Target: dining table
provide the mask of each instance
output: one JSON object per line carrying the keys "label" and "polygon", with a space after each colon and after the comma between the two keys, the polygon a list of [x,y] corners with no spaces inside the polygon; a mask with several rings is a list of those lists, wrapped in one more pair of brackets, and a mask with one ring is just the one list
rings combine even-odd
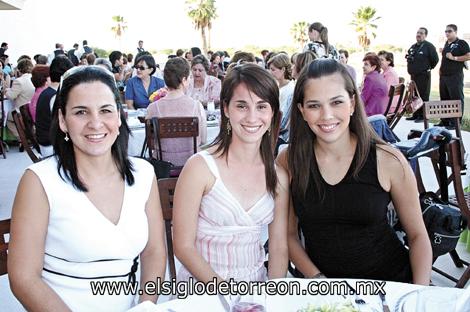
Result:
{"label": "dining table", "polygon": [[[145,124],[141,122],[142,117],[145,117],[146,111],[142,109],[128,112],[127,121],[129,127],[131,131],[129,138],[128,145],[128,156],[140,156],[145,139]],[[207,122],[207,139],[206,143],[203,147],[209,144],[216,138],[219,133],[220,128],[218,119]]]}
{"label": "dining table", "polygon": [[[127,311],[130,312],[179,312],[188,311],[227,312],[237,302],[249,302],[252,306],[263,307],[263,309],[238,309],[237,311],[297,312],[330,311],[338,311],[351,312],[356,311],[365,312],[388,311],[392,312],[423,311],[429,312],[440,311],[470,312],[470,289],[461,289],[445,287],[426,286],[387,281],[362,280],[354,279],[313,279],[283,278],[268,281],[276,286],[268,292],[267,287],[260,293],[238,297],[235,301],[232,296],[224,296],[208,294],[191,295],[183,299],[176,299],[161,303],[155,304],[149,301],[143,302]],[[379,296],[381,292],[385,296]]]}

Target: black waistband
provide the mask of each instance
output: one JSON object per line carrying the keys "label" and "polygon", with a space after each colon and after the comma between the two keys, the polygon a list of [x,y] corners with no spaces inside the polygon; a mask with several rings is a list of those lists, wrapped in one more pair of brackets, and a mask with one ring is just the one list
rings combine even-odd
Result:
{"label": "black waistband", "polygon": [[[101,276],[93,277],[83,277],[70,275],[63,273],[57,272],[49,269],[43,268],[44,271],[54,274],[71,278],[89,280],[101,279],[112,278],[117,278],[124,277],[128,276],[128,282],[131,283],[135,283],[136,281],[136,274],[138,267],[138,256],[133,259],[133,263],[132,265],[129,273],[120,275]],[[97,261],[92,261],[95,262],[100,262],[104,260],[99,260]],[[62,259],[66,261],[68,260]]]}

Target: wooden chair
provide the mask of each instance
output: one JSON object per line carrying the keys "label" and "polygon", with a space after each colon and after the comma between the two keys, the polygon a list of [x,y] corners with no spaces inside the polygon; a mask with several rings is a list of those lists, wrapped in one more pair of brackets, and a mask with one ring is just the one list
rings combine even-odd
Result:
{"label": "wooden chair", "polygon": [[[199,119],[196,117],[163,117],[161,118],[151,119],[152,128],[157,130],[151,131],[151,133],[155,133],[157,151],[159,159],[171,162],[171,159],[163,159],[161,139],[188,138],[193,138],[193,154],[197,153],[197,138],[199,135]],[[175,177],[179,176],[179,175],[184,166],[174,166],[170,172],[170,176]]]}
{"label": "wooden chair", "polygon": [[39,143],[37,142],[35,128],[35,124],[32,118],[29,108],[29,104],[25,104],[27,105],[24,105],[19,108],[21,116],[22,117],[25,128],[25,132],[28,139],[31,143],[34,148],[38,151],[40,151]]}
{"label": "wooden chair", "polygon": [[[461,176],[462,169],[465,168],[464,157],[465,150],[463,144],[460,126],[460,119],[462,116],[462,109],[460,100],[450,100],[446,101],[433,101],[425,102],[423,110],[424,118],[424,127],[426,130],[429,126],[429,119],[447,118],[453,121],[456,125],[455,134],[451,141],[441,148],[433,151],[426,155],[430,157],[440,189],[435,193],[440,194],[442,200],[451,204],[459,208],[462,215],[468,220],[470,220],[470,194],[464,194]],[[469,263],[461,259],[455,250],[449,253],[457,267],[467,266],[466,270],[461,277],[457,279],[436,268],[432,268],[437,272],[455,282],[457,287],[462,289],[470,278],[470,270]],[[425,191],[418,165],[416,172],[418,187],[420,193]],[[451,182],[453,184],[455,195],[450,197],[448,195],[448,186]],[[419,131],[412,131],[411,137],[419,135]],[[447,166],[451,169],[450,175],[447,174]]]}
{"label": "wooden chair", "polygon": [[[400,117],[403,116],[398,114],[403,110],[403,104],[402,106],[405,91],[405,87],[403,83],[398,84],[390,86],[389,93],[389,98],[386,110],[385,109],[384,115],[387,119],[387,123],[392,130],[396,125],[399,121],[394,121],[398,118],[402,118]],[[393,111],[391,109],[396,96],[398,96],[398,100],[395,107]]]}
{"label": "wooden chair", "polygon": [[0,92],[0,106],[1,104],[0,111],[1,109],[0,118],[0,154],[3,154],[3,158],[6,159],[6,144],[4,141],[4,123],[6,119],[5,109],[4,104],[4,99],[3,94],[4,93]]}
{"label": "wooden chair", "polygon": [[407,111],[407,107],[412,104],[411,103],[413,99],[413,91],[415,87],[415,82],[411,80],[406,88],[406,90],[401,104],[401,108],[402,109],[397,112],[392,120],[391,119],[389,125],[392,130],[395,126],[396,126],[403,116]]}
{"label": "wooden chair", "polygon": [[32,138],[28,138],[27,133],[26,127],[24,123],[24,121],[21,115],[17,111],[13,111],[12,114],[13,119],[19,135],[20,139],[21,142],[24,147],[24,148],[28,155],[34,163],[41,161],[41,157],[36,154],[33,149],[36,149],[37,152],[40,153],[39,146],[34,146],[35,139],[33,142]]}
{"label": "wooden chair", "polygon": [[164,179],[158,179],[158,186],[163,217],[165,225],[166,240],[167,246],[167,252],[168,262],[170,273],[170,278],[176,278],[176,273],[174,253],[173,247],[172,236],[172,219],[173,199],[174,191],[176,186],[177,178],[168,178]]}
{"label": "wooden chair", "polygon": [[6,240],[5,236],[10,233],[10,219],[5,219],[7,220],[1,220],[0,223],[0,276],[7,274],[7,258],[8,242],[6,242]]}

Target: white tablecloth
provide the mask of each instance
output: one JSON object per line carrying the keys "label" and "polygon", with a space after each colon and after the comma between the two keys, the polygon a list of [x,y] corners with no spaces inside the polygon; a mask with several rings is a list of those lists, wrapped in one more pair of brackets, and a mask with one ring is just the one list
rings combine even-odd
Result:
{"label": "white tablecloth", "polygon": [[[131,134],[129,138],[128,149],[128,156],[139,156],[141,152],[143,144],[145,140],[145,128],[144,124],[140,124],[140,121],[136,121],[129,117],[128,122],[131,129]],[[212,125],[207,127],[207,143],[211,143],[219,133],[219,125]]]}
{"label": "white tablecloth", "polygon": [[[451,311],[466,312],[470,311],[470,289],[462,289],[438,287],[425,287],[416,285],[393,282],[386,282],[384,289],[386,292],[386,300],[391,312],[412,311],[424,311],[417,304],[427,303],[425,311],[444,311],[438,304],[439,299],[444,299],[449,301],[445,303],[446,308],[445,311]],[[361,295],[358,297],[366,301],[366,305],[355,305],[353,295],[346,296],[346,299],[339,295],[283,295],[255,296],[254,301],[260,304],[260,300],[264,300],[267,312],[294,312],[306,307],[310,304],[316,305],[320,304],[350,301],[361,311],[382,311],[381,301],[378,295]],[[225,311],[217,296],[203,295],[200,296],[192,296],[185,299],[178,299],[166,302],[156,305],[150,302],[146,302],[142,303],[127,312],[168,312],[199,311],[212,312]],[[297,279],[288,278],[275,280],[279,282],[299,282],[301,289],[307,289],[308,283],[312,281],[329,283],[343,281],[330,279],[319,280]],[[365,282],[356,280],[348,279],[347,282],[354,287],[356,287],[356,282]]]}

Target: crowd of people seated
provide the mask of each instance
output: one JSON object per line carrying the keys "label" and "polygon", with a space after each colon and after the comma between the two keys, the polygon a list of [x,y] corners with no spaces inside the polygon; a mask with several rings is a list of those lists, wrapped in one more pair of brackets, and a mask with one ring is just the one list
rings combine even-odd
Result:
{"label": "crowd of people seated", "polygon": [[[16,108],[27,104],[35,122],[35,133],[45,159],[27,168],[19,184],[13,209],[8,264],[11,290],[26,309],[47,310],[98,310],[104,306],[123,311],[133,306],[136,300],[158,300],[156,295],[93,296],[89,286],[91,281],[117,281],[144,284],[164,277],[166,264],[165,235],[157,183],[153,168],[144,160],[128,156],[127,149],[130,132],[124,110],[146,109],[146,120],[155,117],[197,117],[199,126],[198,145],[205,147],[194,155],[190,140],[180,138],[163,140],[161,146],[165,158],[182,168],[174,194],[173,227],[174,252],[182,265],[176,280],[187,281],[191,278],[205,282],[214,280],[258,281],[286,277],[289,260],[305,278],[351,278],[395,281],[429,285],[432,257],[431,247],[421,213],[415,178],[404,156],[379,138],[368,124],[367,116],[385,113],[389,87],[398,83],[393,52],[368,52],[363,57],[363,79],[347,61],[350,54],[331,45],[326,25],[316,22],[308,28],[309,42],[301,52],[293,54],[263,50],[260,58],[247,51],[238,51],[231,57],[225,52],[202,51],[196,47],[170,55],[162,70],[140,40],[135,57],[115,50],[106,58],[98,58],[84,40],[81,51],[77,46],[65,54],[59,43],[51,61],[45,65],[40,55],[35,58],[36,65],[26,56],[13,68],[4,53],[0,57],[2,91]],[[386,220],[389,203],[394,205],[408,239],[408,247],[404,246]],[[208,107],[220,110],[219,133],[212,142],[207,142],[207,112]],[[448,61],[462,62],[470,57],[469,48],[462,43],[462,54],[445,56]],[[263,229],[268,229],[268,265],[261,235]]]}

